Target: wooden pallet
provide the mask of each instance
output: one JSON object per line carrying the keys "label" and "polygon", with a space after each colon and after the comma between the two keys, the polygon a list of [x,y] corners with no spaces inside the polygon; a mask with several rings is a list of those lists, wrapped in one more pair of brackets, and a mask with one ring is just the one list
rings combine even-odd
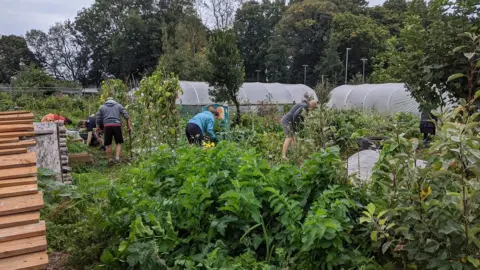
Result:
{"label": "wooden pallet", "polygon": [[0,112],[0,270],[31,269],[46,269],[48,264],[46,233],[45,222],[40,220],[40,210],[44,205],[42,192],[38,192],[36,158],[35,153],[28,152],[27,147],[35,146],[35,140],[26,140],[22,138],[34,136],[33,125],[33,114],[25,111],[15,111],[13,112]]}

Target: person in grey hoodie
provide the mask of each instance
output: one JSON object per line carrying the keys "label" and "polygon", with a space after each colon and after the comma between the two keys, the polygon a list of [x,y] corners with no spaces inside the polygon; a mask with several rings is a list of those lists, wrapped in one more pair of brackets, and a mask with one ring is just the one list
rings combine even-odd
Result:
{"label": "person in grey hoodie", "polygon": [[300,103],[293,106],[289,112],[282,117],[281,122],[284,132],[286,137],[282,149],[282,158],[287,159],[286,155],[289,147],[293,150],[296,141],[295,136],[298,131],[300,124],[304,121],[304,117],[302,114],[308,113],[311,110],[315,109],[317,106],[317,100],[311,100],[309,101],[305,100]]}
{"label": "person in grey hoodie", "polygon": [[105,103],[101,105],[97,113],[96,117],[96,121],[97,131],[100,131],[100,126],[103,122],[104,130],[104,143],[110,163],[113,162],[112,155],[112,149],[111,147],[113,139],[115,139],[116,147],[116,155],[115,160],[117,163],[120,159],[121,149],[121,145],[124,143],[121,126],[121,116],[126,119],[127,123],[127,130],[130,131],[132,130],[130,118],[129,118],[128,114],[122,105],[116,102],[113,98],[109,97]]}

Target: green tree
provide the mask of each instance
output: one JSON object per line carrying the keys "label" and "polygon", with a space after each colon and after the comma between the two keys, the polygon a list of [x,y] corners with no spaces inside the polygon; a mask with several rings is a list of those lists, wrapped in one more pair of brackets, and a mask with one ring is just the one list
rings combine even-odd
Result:
{"label": "green tree", "polygon": [[11,84],[11,78],[25,66],[30,64],[34,59],[33,55],[29,49],[25,40],[23,37],[12,35],[7,36],[0,36],[0,84]]}
{"label": "green tree", "polygon": [[373,83],[385,83],[402,82],[403,73],[409,71],[404,70],[404,66],[400,64],[399,51],[399,43],[397,37],[394,36],[385,41],[385,50],[379,53],[374,57],[372,61],[373,65],[373,71],[371,77]]}
{"label": "green tree", "polygon": [[331,35],[328,43],[325,49],[324,55],[323,55],[315,68],[316,72],[321,79],[321,76],[326,76],[326,80],[331,84],[336,85],[340,84],[343,78],[344,66],[340,58],[340,54],[337,52],[338,44],[335,38]]}
{"label": "green tree", "polygon": [[164,67],[167,74],[174,73],[182,80],[195,81],[205,81],[205,71],[207,62],[205,53],[205,49],[207,44],[207,30],[198,17],[194,16],[186,16],[178,26],[176,26],[174,34],[167,37],[165,32],[163,48],[164,53],[160,59],[161,65]]}
{"label": "green tree", "polygon": [[254,1],[250,1],[243,4],[241,8],[237,10],[234,26],[237,38],[237,44],[245,64],[246,81],[257,81],[257,69],[259,72],[260,81],[265,81],[266,73],[266,58],[271,41],[271,37],[275,26],[281,18],[286,7],[284,1],[264,1],[261,3]]}
{"label": "green tree", "polygon": [[356,14],[362,13],[368,5],[368,1],[364,0],[330,0],[330,2],[334,3],[337,7],[338,12],[350,12]]}
{"label": "green tree", "polygon": [[38,30],[33,29],[26,33],[26,38],[28,45],[32,48],[36,58],[45,69],[57,79],[61,80],[80,81],[84,81],[89,67],[89,50],[84,45],[83,39],[75,29],[72,22],[68,21],[62,23],[57,23],[49,29],[48,33]]}
{"label": "green tree", "polygon": [[[371,18],[361,15],[356,15],[349,13],[339,13],[334,15],[333,24],[333,31],[332,36],[338,43],[337,51],[341,54],[341,59],[345,59],[346,48],[350,48],[348,66],[348,76],[349,78],[358,73],[362,74],[363,70],[363,63],[360,59],[364,58],[371,59],[378,53],[383,51],[384,42],[389,36],[388,30],[384,27],[378,24]],[[367,64],[366,69],[366,75],[370,73],[371,68]]]}
{"label": "green tree", "polygon": [[207,58],[209,62],[209,69],[207,77],[207,80],[209,84],[213,89],[208,92],[214,98],[216,102],[232,102],[236,107],[236,118],[235,123],[239,124],[241,119],[240,112],[240,102],[238,98],[238,92],[244,81],[245,73],[243,62],[236,44],[236,37],[233,30],[219,30],[211,37],[207,52]]}
{"label": "green tree", "polygon": [[287,83],[303,83],[304,75],[304,69],[303,65],[308,65],[307,74],[307,85],[314,85],[319,78],[313,76],[314,68],[318,62],[327,44],[332,20],[332,13],[337,10],[336,4],[326,1],[307,0],[293,4],[286,10],[278,24],[276,26],[268,52],[267,59],[267,74],[269,81],[277,81]]}
{"label": "green tree", "polygon": [[408,4],[406,0],[386,0],[382,6],[376,6],[372,8],[368,9],[367,14],[379,24],[386,27],[390,31],[391,35],[395,36],[399,34],[404,22],[405,18],[408,8]]}
{"label": "green tree", "polygon": [[89,77],[92,82],[99,83],[104,73],[109,73],[123,80],[133,77],[138,78],[153,71],[157,65],[160,57],[163,53],[163,42],[165,33],[169,36],[174,36],[175,28],[185,17],[195,14],[192,2],[188,1],[120,0],[95,0],[92,6],[79,12],[75,22],[76,28],[85,38],[85,43],[92,53],[91,58],[92,62]]}
{"label": "green tree", "polygon": [[25,67],[19,72],[15,76],[11,84],[16,88],[24,88],[29,90],[33,90],[41,88],[48,88],[55,87],[55,79],[48,74],[41,68],[37,67],[34,65],[30,65]]}
{"label": "green tree", "polygon": [[[375,73],[381,75],[382,81],[389,78],[399,79],[408,84],[412,94],[420,104],[431,103],[439,104],[444,100],[440,97],[445,93],[454,98],[468,98],[466,80],[459,80],[452,83],[447,83],[448,77],[467,69],[470,64],[465,57],[459,57],[454,48],[464,45],[465,40],[462,36],[465,31],[478,32],[479,19],[474,15],[477,9],[474,3],[469,2],[455,3],[451,5],[440,0],[429,1],[428,6],[424,1],[418,0],[412,2],[409,7],[408,13],[396,44],[391,44],[387,51],[388,55],[378,55],[378,64],[375,68]],[[478,81],[474,81],[476,87],[478,88]],[[375,76],[377,82],[379,77]]]}

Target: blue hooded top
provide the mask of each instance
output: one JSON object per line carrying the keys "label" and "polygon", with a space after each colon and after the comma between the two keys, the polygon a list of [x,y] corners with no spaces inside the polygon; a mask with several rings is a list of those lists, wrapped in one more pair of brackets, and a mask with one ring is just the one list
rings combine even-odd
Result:
{"label": "blue hooded top", "polygon": [[209,111],[206,111],[199,113],[192,118],[188,123],[192,123],[198,125],[202,131],[202,133],[204,136],[206,132],[212,139],[213,139],[217,138],[216,137],[213,130],[214,124],[215,118],[214,120],[214,115]]}

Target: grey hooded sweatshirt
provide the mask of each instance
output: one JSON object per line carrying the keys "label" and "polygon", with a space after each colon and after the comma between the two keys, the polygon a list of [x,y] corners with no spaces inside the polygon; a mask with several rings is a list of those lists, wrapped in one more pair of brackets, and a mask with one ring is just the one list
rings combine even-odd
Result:
{"label": "grey hooded sweatshirt", "polygon": [[121,122],[120,115],[122,115],[126,120],[130,119],[126,111],[123,106],[112,99],[108,99],[104,104],[100,106],[96,116],[96,123],[98,127],[102,122],[105,127],[110,126],[121,126]]}

